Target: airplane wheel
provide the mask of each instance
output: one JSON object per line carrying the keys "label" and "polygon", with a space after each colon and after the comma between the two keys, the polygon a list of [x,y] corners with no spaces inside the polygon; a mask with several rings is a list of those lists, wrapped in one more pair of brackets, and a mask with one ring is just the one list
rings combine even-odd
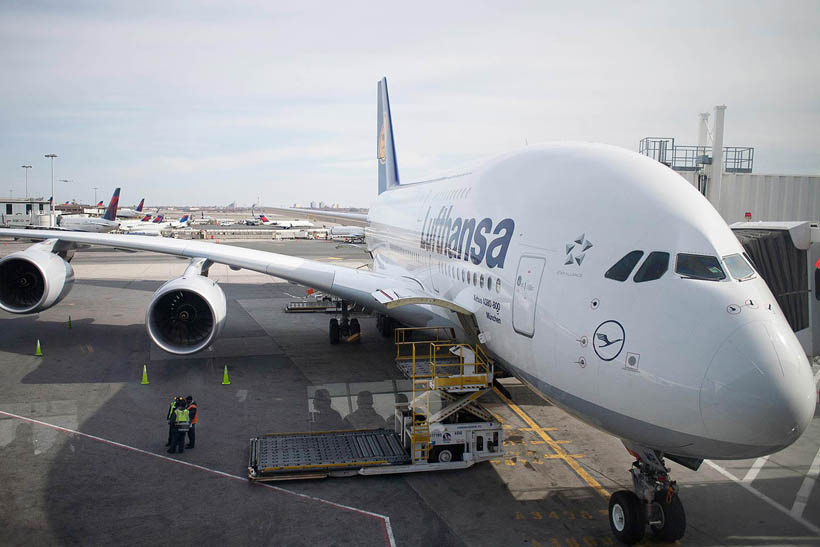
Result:
{"label": "airplane wheel", "polygon": [[614,492],[609,501],[609,518],[611,531],[619,541],[628,545],[635,544],[643,538],[645,532],[646,522],[645,508],[635,493],[625,490]]}
{"label": "airplane wheel", "polygon": [[340,340],[340,330],[338,320],[335,318],[331,318],[329,324],[329,338],[331,344],[338,344]]}
{"label": "airplane wheel", "polygon": [[659,539],[666,542],[674,542],[683,537],[686,526],[686,520],[684,508],[677,494],[673,495],[671,499],[671,503],[667,503],[667,499],[666,492],[656,492],[654,503],[656,506],[658,516],[662,524],[650,525],[654,536]]}
{"label": "airplane wheel", "polygon": [[[350,319],[350,335],[352,336],[361,333],[361,328],[358,319]],[[361,340],[358,338],[354,341],[357,343]]]}
{"label": "airplane wheel", "polygon": [[393,321],[390,317],[383,315],[379,315],[377,319],[377,327],[380,333],[384,337],[388,337],[392,336],[394,326]]}

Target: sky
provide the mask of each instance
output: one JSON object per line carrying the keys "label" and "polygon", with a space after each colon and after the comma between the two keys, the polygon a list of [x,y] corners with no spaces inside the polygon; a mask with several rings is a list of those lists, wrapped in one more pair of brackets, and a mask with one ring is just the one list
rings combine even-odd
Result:
{"label": "sky", "polygon": [[29,164],[29,194],[50,196],[49,153],[53,153],[56,184],[56,199],[90,202],[95,195],[107,201],[115,186],[122,186],[121,204],[198,205],[250,204],[289,205],[320,201],[368,207],[377,194],[376,143],[376,83],[384,75],[388,81],[401,182],[428,179],[470,169],[495,155],[540,142],[569,140],[607,143],[637,151],[641,137],[674,136],[678,144],[697,144],[698,113],[726,103],[725,146],[755,146],[755,172],[820,175],[820,2],[589,2],[304,2],[116,2],[0,1],[0,190],[19,198],[26,191],[23,164]]}

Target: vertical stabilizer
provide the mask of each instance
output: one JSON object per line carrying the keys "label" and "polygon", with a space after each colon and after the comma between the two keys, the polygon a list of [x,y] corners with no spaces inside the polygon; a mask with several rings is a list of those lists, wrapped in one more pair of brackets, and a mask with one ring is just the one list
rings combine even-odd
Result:
{"label": "vertical stabilizer", "polygon": [[117,210],[120,191],[120,188],[116,188],[106,211],[103,217],[105,220],[114,221],[116,220],[116,216]]}
{"label": "vertical stabilizer", "polygon": [[378,188],[379,194],[400,184],[396,157],[391,115],[386,76],[378,84],[377,138],[378,178]]}
{"label": "vertical stabilizer", "polygon": [[142,198],[139,204],[136,209],[137,212],[141,212],[143,211],[144,199],[146,198]]}

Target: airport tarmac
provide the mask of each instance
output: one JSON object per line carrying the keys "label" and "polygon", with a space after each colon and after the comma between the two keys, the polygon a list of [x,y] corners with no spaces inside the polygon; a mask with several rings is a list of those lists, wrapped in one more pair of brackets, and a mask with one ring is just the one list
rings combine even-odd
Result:
{"label": "airport tarmac", "polygon": [[[210,277],[219,279],[228,299],[228,324],[212,348],[193,357],[170,356],[150,343],[143,322],[151,294],[165,281],[182,273],[187,261],[152,253],[98,250],[79,252],[72,262],[77,278],[72,292],[57,306],[33,316],[0,315],[0,544],[136,544],[407,545],[558,545],[574,547],[613,544],[606,513],[608,494],[628,485],[631,460],[619,441],[569,416],[512,379],[503,380],[513,400],[494,392],[483,397],[482,403],[503,421],[507,437],[504,457],[460,471],[257,484],[247,482],[248,438],[266,433],[313,430],[319,426],[311,415],[311,399],[318,388],[327,390],[339,415],[364,426],[376,426],[390,416],[395,396],[410,389],[393,364],[393,342],[378,335],[373,318],[363,318],[361,344],[329,346],[326,313],[285,314],[286,303],[305,294],[304,288],[259,274],[214,265]],[[757,461],[705,462],[697,474],[670,462],[687,514],[687,532],[682,545],[817,545],[820,541],[820,410],[808,430],[791,448]],[[179,455],[165,454],[166,412],[172,395],[194,395],[200,412],[196,448]],[[234,244],[358,267],[368,259],[361,251],[321,241],[253,241]],[[357,413],[359,393],[373,393],[373,411]],[[26,247],[22,243],[0,241],[0,256]],[[147,365],[150,384],[140,385],[143,365]],[[222,370],[227,364],[231,383],[222,386]],[[43,357],[34,356],[36,340],[42,343]]]}

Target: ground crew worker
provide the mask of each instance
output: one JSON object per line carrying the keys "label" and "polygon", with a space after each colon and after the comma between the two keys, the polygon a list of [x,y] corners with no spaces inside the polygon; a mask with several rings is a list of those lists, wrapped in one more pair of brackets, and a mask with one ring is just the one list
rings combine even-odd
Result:
{"label": "ground crew worker", "polygon": [[176,406],[178,402],[183,400],[181,396],[176,396],[171,402],[168,411],[166,419],[169,423],[168,438],[166,445],[166,447],[171,446],[173,435],[173,426],[171,421],[172,415]]}
{"label": "ground crew worker", "polygon": [[191,449],[195,448],[196,432],[196,424],[198,423],[197,406],[196,402],[190,395],[186,397],[186,408],[189,412],[190,424],[190,428],[187,433],[188,437],[188,443],[184,448]]}
{"label": "ground crew worker", "polygon": [[172,441],[168,453],[174,453],[178,450],[181,455],[184,451],[184,447],[185,435],[190,427],[190,419],[188,411],[185,407],[185,400],[180,398],[177,403],[169,421],[173,428]]}

